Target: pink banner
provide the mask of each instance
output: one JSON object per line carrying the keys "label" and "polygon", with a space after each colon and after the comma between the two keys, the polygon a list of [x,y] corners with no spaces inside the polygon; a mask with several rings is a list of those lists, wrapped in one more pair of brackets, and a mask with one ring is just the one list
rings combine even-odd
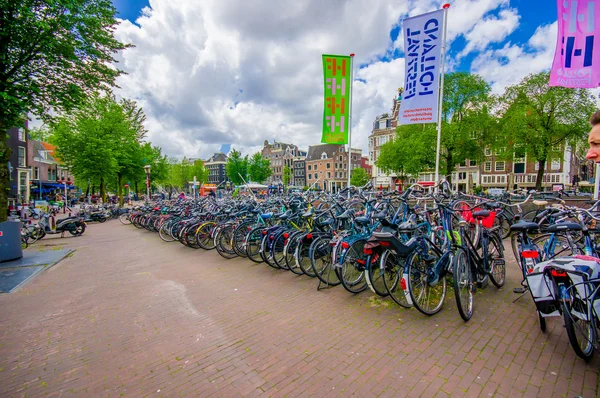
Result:
{"label": "pink banner", "polygon": [[600,86],[600,0],[557,0],[558,14],[558,31],[556,49],[550,77],[550,86],[559,86],[577,88],[594,88]]}

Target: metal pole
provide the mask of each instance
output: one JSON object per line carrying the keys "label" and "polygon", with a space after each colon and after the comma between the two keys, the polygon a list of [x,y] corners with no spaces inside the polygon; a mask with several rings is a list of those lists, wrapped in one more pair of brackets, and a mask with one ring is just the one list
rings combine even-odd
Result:
{"label": "metal pole", "polygon": [[149,202],[150,200],[150,175],[151,174],[147,173],[147,178],[146,182],[147,188],[147,192],[146,201]]}
{"label": "metal pole", "polygon": [[442,42],[441,67],[441,75],[439,91],[438,108],[437,140],[436,153],[435,180],[436,185],[439,179],[440,149],[441,145],[442,110],[443,104],[444,83],[445,63],[446,45],[447,23],[447,13],[450,6],[449,4],[444,4],[444,24]]}
{"label": "metal pole", "polygon": [[350,61],[351,71],[350,94],[350,110],[349,120],[348,143],[348,166],[347,187],[349,188],[351,184],[350,182],[351,178],[351,143],[352,121],[352,112],[353,90],[353,59],[355,55],[354,53],[350,54],[351,59]]}

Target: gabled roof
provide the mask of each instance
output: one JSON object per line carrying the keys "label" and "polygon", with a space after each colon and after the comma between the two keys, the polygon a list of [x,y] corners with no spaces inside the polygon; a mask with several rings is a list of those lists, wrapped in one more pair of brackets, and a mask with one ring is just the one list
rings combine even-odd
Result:
{"label": "gabled roof", "polygon": [[224,153],[218,152],[217,152],[206,161],[207,163],[212,162],[225,162],[227,161],[227,157]]}
{"label": "gabled roof", "polygon": [[307,161],[318,160],[322,158],[322,154],[326,152],[327,158],[333,158],[335,155],[340,153],[339,149],[344,147],[340,144],[322,144],[309,147],[308,152],[306,158]]}

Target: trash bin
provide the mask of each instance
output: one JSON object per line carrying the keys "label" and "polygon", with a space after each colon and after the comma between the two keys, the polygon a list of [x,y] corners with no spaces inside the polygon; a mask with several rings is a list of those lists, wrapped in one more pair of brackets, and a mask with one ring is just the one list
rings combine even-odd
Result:
{"label": "trash bin", "polygon": [[8,221],[0,223],[0,262],[2,262],[22,258],[23,254],[21,240],[21,223],[18,221]]}

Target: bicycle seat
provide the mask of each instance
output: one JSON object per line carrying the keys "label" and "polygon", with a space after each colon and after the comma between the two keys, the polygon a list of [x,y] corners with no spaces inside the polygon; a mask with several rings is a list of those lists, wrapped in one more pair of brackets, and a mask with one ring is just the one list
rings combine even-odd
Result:
{"label": "bicycle seat", "polygon": [[486,210],[479,210],[474,212],[473,213],[473,217],[479,220],[480,220],[489,216],[490,216],[490,211]]}
{"label": "bicycle seat", "polygon": [[533,203],[538,206],[544,206],[548,205],[548,202],[544,200],[533,200]]}
{"label": "bicycle seat", "polygon": [[524,221],[520,221],[510,226],[510,230],[513,231],[519,231],[536,232],[539,230],[539,226],[537,223]]}
{"label": "bicycle seat", "polygon": [[348,210],[336,217],[341,220],[349,219],[351,217],[350,215],[350,211]]}
{"label": "bicycle seat", "polygon": [[369,222],[369,217],[364,216],[360,216],[355,218],[355,222],[359,224],[368,224]]}
{"label": "bicycle seat", "polygon": [[412,231],[417,228],[413,221],[406,221],[401,223],[400,223],[397,228],[399,232],[403,232]]}
{"label": "bicycle seat", "polygon": [[561,223],[555,224],[550,226],[545,229],[546,232],[554,233],[569,230],[579,231],[583,229],[583,228],[580,224],[571,222],[564,222],[566,223]]}
{"label": "bicycle seat", "polygon": [[262,215],[261,213],[261,218],[264,219],[270,219],[273,215],[273,213],[263,213]]}

